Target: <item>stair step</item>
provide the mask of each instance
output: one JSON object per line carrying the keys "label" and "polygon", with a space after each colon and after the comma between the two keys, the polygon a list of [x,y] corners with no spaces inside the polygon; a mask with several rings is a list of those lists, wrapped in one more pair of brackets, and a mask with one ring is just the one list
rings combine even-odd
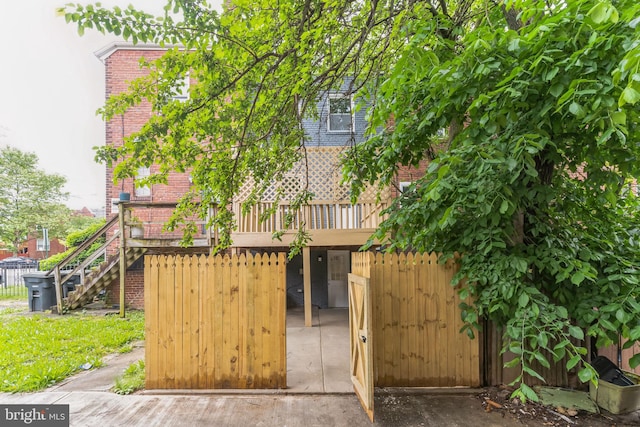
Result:
{"label": "stair step", "polygon": [[[93,300],[93,297],[105,288],[119,276],[120,272],[119,257],[114,255],[99,265],[97,269],[85,277],[85,283],[81,285],[76,285],[75,291],[70,292],[66,300],[68,306],[72,309],[78,308],[84,304]],[[125,258],[127,267],[130,266],[146,252],[146,249],[137,248],[128,251]]]}

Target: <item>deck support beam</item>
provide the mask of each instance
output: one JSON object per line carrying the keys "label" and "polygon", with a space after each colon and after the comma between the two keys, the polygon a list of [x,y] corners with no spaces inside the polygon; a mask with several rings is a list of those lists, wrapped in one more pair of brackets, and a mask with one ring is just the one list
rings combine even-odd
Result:
{"label": "deck support beam", "polygon": [[305,327],[312,327],[312,311],[311,278],[310,248],[307,246],[303,248],[303,273],[304,301],[305,323]]}

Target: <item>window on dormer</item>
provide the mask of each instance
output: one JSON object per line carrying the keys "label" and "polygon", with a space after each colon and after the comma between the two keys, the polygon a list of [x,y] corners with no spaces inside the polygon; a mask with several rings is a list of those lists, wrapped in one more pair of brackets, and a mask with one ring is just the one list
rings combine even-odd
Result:
{"label": "window on dormer", "polygon": [[352,112],[352,101],[350,97],[342,95],[331,95],[329,99],[328,130],[331,131],[346,132],[355,130],[354,127]]}

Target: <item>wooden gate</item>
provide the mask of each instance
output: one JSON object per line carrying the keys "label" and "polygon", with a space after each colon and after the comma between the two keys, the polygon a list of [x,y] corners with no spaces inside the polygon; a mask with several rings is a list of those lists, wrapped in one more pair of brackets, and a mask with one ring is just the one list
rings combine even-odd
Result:
{"label": "wooden gate", "polygon": [[371,332],[371,303],[369,285],[369,279],[350,274],[348,276],[349,294],[349,319],[350,341],[350,368],[352,383],[363,408],[373,423],[374,417],[374,393],[373,370],[373,348]]}
{"label": "wooden gate", "polygon": [[439,264],[436,254],[393,254],[353,253],[352,258],[352,273],[370,279],[372,306],[372,331],[369,335],[373,341],[374,373],[375,387],[444,387],[465,386],[474,387],[480,385],[480,343],[478,339],[472,340],[459,332],[463,325],[458,308],[460,301],[457,290],[449,284],[457,270],[453,263]]}
{"label": "wooden gate", "polygon": [[286,275],[285,254],[274,255],[204,256],[145,256],[146,389],[286,388]]}

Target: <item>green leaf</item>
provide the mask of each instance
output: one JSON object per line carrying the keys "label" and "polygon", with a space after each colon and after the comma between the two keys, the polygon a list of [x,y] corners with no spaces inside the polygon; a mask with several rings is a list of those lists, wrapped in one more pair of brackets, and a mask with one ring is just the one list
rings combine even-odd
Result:
{"label": "green leaf", "polygon": [[559,67],[554,67],[549,71],[548,71],[544,77],[545,82],[546,81],[550,81],[555,77],[559,70]]}
{"label": "green leaf", "polygon": [[527,366],[523,366],[523,371],[527,374],[531,376],[540,380],[544,381],[544,378],[537,372],[531,368]]}
{"label": "green leaf", "polygon": [[582,117],[586,114],[584,108],[578,103],[574,101],[574,102],[571,103],[568,110],[578,118]]}
{"label": "green leaf", "polygon": [[532,388],[523,383],[521,383],[519,388],[522,392],[526,399],[536,402],[540,401],[537,395]]}
{"label": "green leaf", "polygon": [[529,302],[529,298],[528,294],[524,293],[522,293],[519,298],[518,302],[520,307],[526,307]]}
{"label": "green leaf", "polygon": [[509,205],[507,200],[503,200],[500,206],[499,210],[501,214],[503,214],[507,212],[508,208]]}
{"label": "green leaf", "polygon": [[588,14],[594,22],[594,23],[599,24],[609,21],[613,23],[617,23],[619,18],[619,14],[613,5],[606,1],[601,1],[589,11]]}
{"label": "green leaf", "polygon": [[569,334],[573,337],[579,340],[583,340],[584,338],[584,333],[581,327],[575,326],[571,325],[573,326],[569,326]]}
{"label": "green leaf", "polygon": [[593,370],[588,367],[584,367],[578,371],[578,378],[584,383],[588,382],[594,378],[593,374]]}
{"label": "green leaf", "polygon": [[597,4],[588,12],[588,16],[597,24],[604,22],[607,18],[607,4],[601,1]]}
{"label": "green leaf", "polygon": [[558,99],[557,104],[559,106],[563,105],[569,98],[574,95],[575,91],[576,90],[572,87],[571,87]]}
{"label": "green leaf", "polygon": [[550,364],[546,358],[541,353],[536,352],[534,355],[535,359],[544,367],[546,368],[550,368]]}
{"label": "green leaf", "polygon": [[548,344],[548,339],[547,334],[543,331],[541,331],[538,336],[538,342],[539,342],[541,347],[546,348]]}
{"label": "green leaf", "polygon": [[575,285],[578,285],[584,281],[585,277],[582,271],[577,271],[577,272],[573,274],[571,278],[571,282]]}
{"label": "green leaf", "polygon": [[520,358],[517,358],[517,357],[505,363],[504,366],[506,368],[512,368],[518,366],[520,363]]}
{"label": "green leaf", "polygon": [[508,348],[509,351],[517,355],[522,355],[522,348],[519,342],[511,342]]}
{"label": "green leaf", "polygon": [[471,339],[475,339],[475,335],[473,329],[471,328],[467,328],[466,331],[467,336]]}
{"label": "green leaf", "polygon": [[627,104],[634,104],[640,100],[640,92],[633,88],[629,86],[624,89],[619,99],[618,105],[621,107]]}
{"label": "green leaf", "polygon": [[567,309],[563,306],[557,306],[558,316],[564,319],[568,318],[568,313]]}
{"label": "green leaf", "polygon": [[600,325],[606,329],[607,330],[611,331],[615,331],[617,330],[616,326],[607,319],[601,318],[600,321]]}
{"label": "green leaf", "polygon": [[624,111],[617,111],[611,114],[612,123],[622,125],[626,125],[626,112]]}
{"label": "green leaf", "polygon": [[635,341],[640,340],[640,325],[638,325],[631,329],[629,333],[629,338],[631,341]]}
{"label": "green leaf", "polygon": [[629,360],[629,364],[632,369],[634,369],[639,366],[640,366],[640,353],[633,355]]}
{"label": "green leaf", "polygon": [[512,261],[512,265],[514,265],[518,272],[525,273],[526,273],[528,268],[528,264],[526,260],[522,259],[514,259],[516,260]]}
{"label": "green leaf", "polygon": [[569,370],[573,369],[582,359],[580,355],[574,355],[566,364],[566,369]]}
{"label": "green leaf", "polygon": [[556,98],[560,96],[563,93],[564,89],[564,85],[560,83],[556,83],[550,87],[549,92],[552,96]]}
{"label": "green leaf", "polygon": [[566,351],[564,347],[553,351],[554,357],[554,362],[558,362],[564,358],[565,357]]}

